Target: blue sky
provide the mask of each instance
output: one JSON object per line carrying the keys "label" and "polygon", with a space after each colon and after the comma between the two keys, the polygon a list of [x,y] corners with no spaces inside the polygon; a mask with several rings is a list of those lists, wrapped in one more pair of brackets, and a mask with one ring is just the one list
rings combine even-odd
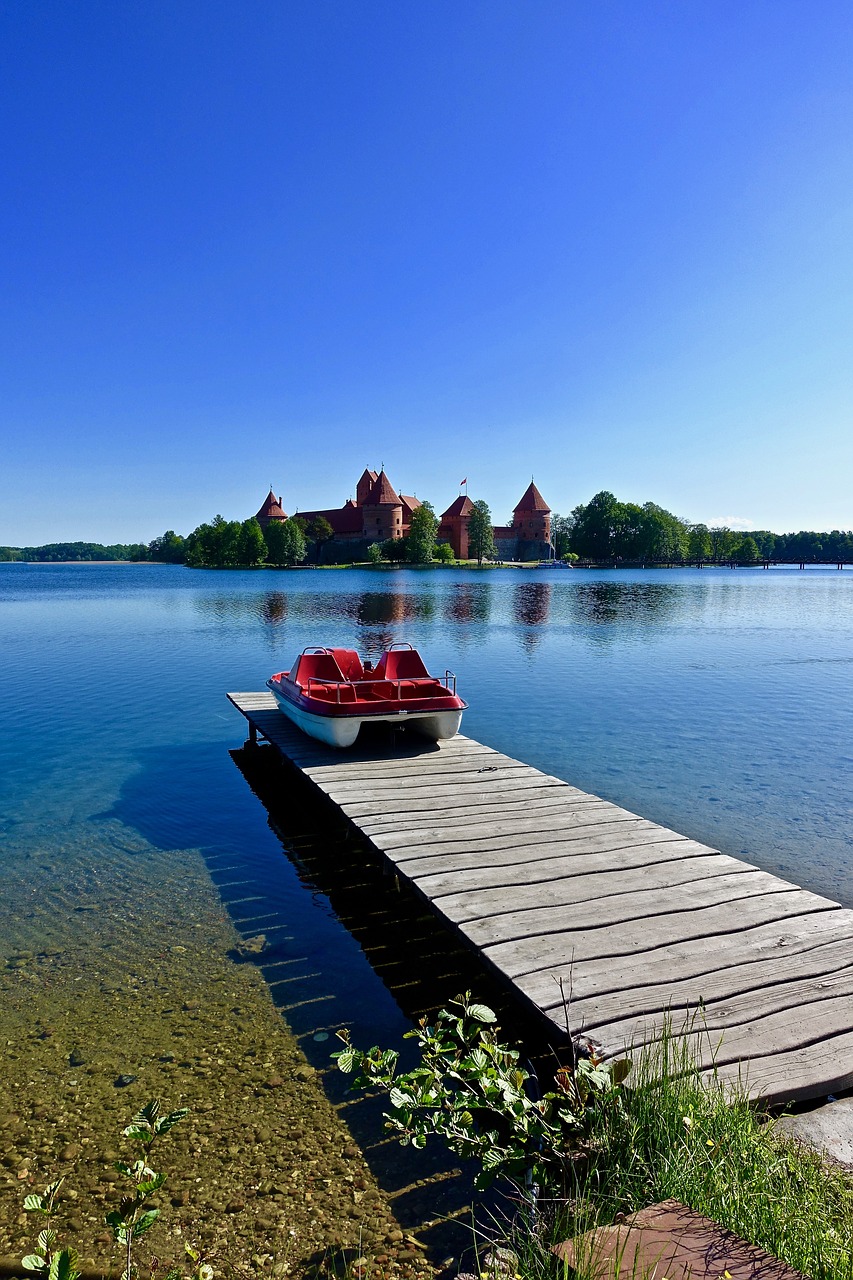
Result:
{"label": "blue sky", "polygon": [[7,0],[0,10],[3,199],[0,203],[0,544],[21,545],[60,539],[147,540],[169,527],[185,532],[217,512],[241,518],[257,509],[271,482],[289,511],[343,503],[364,466],[384,463],[395,485],[445,508],[463,476],[503,522],[533,475],[551,507],[563,513],[604,487],[631,501],[653,500],[690,519],[784,529],[853,527],[853,7],[841,2],[622,2],[304,0],[293,2]]}

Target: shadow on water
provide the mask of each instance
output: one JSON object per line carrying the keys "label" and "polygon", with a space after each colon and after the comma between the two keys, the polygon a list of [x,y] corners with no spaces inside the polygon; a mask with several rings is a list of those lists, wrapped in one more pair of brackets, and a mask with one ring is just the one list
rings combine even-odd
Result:
{"label": "shadow on water", "polygon": [[187,781],[197,779],[191,839],[198,846],[233,924],[245,940],[264,933],[268,946],[256,962],[274,1001],[293,1030],[309,1062],[319,1070],[327,1094],[341,1112],[405,1230],[444,1218],[451,1221],[431,1227],[424,1237],[434,1256],[459,1252],[467,1242],[471,1190],[471,1169],[461,1175],[456,1163],[437,1141],[421,1152],[402,1148],[384,1133],[380,1100],[347,1093],[346,1080],[329,1062],[339,1027],[350,1026],[355,1044],[403,1047],[403,1066],[415,1062],[412,1046],[401,1039],[413,1024],[468,988],[497,1009],[502,1025],[533,1054],[543,1050],[543,1032],[485,970],[478,958],[437,921],[411,891],[398,887],[368,843],[271,747],[245,747],[229,754],[264,809],[247,792],[243,804],[212,761],[206,762],[191,748],[149,753],[141,770],[128,780],[110,816],[136,828],[149,843],[166,850],[187,844]]}
{"label": "shadow on water", "polygon": [[667,583],[608,581],[594,581],[580,584],[564,596],[572,620],[592,628],[590,634],[594,639],[615,641],[624,638],[625,624],[643,625],[670,621],[682,613],[689,604],[685,592],[678,585]]}

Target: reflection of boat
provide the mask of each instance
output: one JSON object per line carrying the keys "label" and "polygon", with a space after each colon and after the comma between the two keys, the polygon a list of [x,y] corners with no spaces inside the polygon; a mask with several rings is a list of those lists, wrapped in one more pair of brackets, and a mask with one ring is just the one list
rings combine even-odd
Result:
{"label": "reflection of boat", "polygon": [[457,733],[466,703],[456,695],[456,677],[449,671],[441,678],[430,676],[419,654],[408,644],[389,645],[374,669],[365,668],[354,649],[308,647],[297,659],[291,671],[275,674],[266,682],[282,711],[305,733],[335,747],[348,747],[354,742],[363,723],[385,722],[412,727],[432,740],[449,739]]}

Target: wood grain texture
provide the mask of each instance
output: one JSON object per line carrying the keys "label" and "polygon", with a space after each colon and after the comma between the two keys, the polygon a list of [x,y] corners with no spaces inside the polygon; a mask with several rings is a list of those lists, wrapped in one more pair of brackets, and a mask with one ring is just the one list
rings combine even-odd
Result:
{"label": "wood grain texture", "polygon": [[853,1084],[853,912],[462,736],[439,745],[398,734],[341,752],[308,739],[278,711],[271,693],[228,694],[237,709],[352,822],[435,913],[562,1036],[566,994],[572,1028],[594,1039],[606,1055],[618,1055],[630,1044],[655,1043],[668,1019],[693,1041],[701,1061],[729,1080],[745,1072],[752,1093],[777,1100],[810,1097]]}

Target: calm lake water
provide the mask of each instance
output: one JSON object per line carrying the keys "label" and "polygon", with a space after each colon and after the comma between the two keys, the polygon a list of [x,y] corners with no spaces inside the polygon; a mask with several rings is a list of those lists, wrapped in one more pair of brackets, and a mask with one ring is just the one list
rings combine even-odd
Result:
{"label": "calm lake water", "polygon": [[161,566],[101,565],[57,566],[0,565],[0,831],[3,841],[0,883],[10,945],[36,944],[50,913],[39,909],[26,869],[35,856],[50,856],[50,886],[79,875],[88,858],[107,897],[111,859],[135,854],[143,915],[145,876],[161,874],[168,851],[199,851],[226,898],[237,881],[258,907],[243,914],[247,934],[257,919],[286,921],[285,943],[299,960],[303,985],[284,1008],[298,1033],[317,1028],[317,1001],[333,1000],[341,1019],[389,1036],[403,1029],[399,1010],[367,967],[358,943],[343,930],[327,897],[298,862],[286,860],[264,810],[228,754],[244,740],[244,722],[225,700],[226,689],[258,689],[309,643],[346,644],[374,657],[390,640],[410,640],[434,669],[454,668],[470,708],[463,728],[476,738],[701,841],[853,905],[853,829],[850,824],[853,746],[853,573],[833,570],[590,572],[564,570],[204,572]]}

